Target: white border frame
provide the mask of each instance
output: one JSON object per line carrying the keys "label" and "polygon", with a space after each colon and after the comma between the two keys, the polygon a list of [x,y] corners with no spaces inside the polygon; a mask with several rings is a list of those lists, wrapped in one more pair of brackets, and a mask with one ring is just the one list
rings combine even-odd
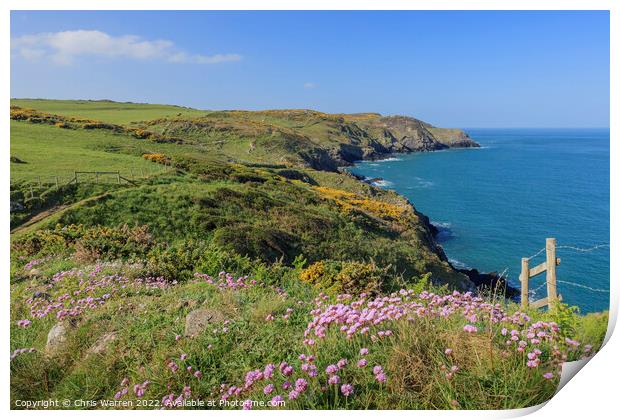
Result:
{"label": "white border frame", "polygon": [[[5,99],[6,108],[0,120],[2,137],[5,141],[0,153],[0,161],[8,163],[10,137],[8,108],[10,95],[10,10],[199,10],[382,10],[609,10],[611,31],[610,64],[610,116],[620,116],[618,104],[619,44],[620,4],[613,0],[442,0],[385,0],[381,1],[363,0],[298,0],[293,3],[280,0],[264,0],[257,4],[246,0],[214,0],[210,1],[186,0],[165,1],[159,0],[144,1],[132,0],[90,0],[86,3],[74,0],[3,0],[2,5],[3,13],[0,18],[3,23],[2,49],[6,60],[0,69],[2,95]],[[513,417],[535,412],[531,418],[545,418],[549,416],[571,418],[607,418],[616,406],[619,365],[620,343],[617,337],[612,337],[618,314],[618,281],[611,283],[610,323],[606,338],[607,344],[582,372],[546,404],[533,408],[518,410],[496,411],[322,411],[321,416],[369,418],[400,416],[404,417],[497,418]],[[1,243],[2,278],[4,282],[4,293],[0,294],[2,313],[0,324],[5,351],[6,362],[2,364],[2,385],[0,393],[3,408],[10,409],[8,348],[9,338],[9,239],[10,223],[7,211],[0,227],[4,239]],[[618,169],[611,164],[610,234],[611,238],[611,279],[620,279],[616,242],[620,232],[614,217],[618,215]],[[248,412],[235,411],[206,413],[202,411],[165,412],[123,411],[122,416],[143,418],[147,416],[186,417],[210,416],[231,418],[246,417]],[[11,410],[10,415],[16,418],[31,417],[41,415],[51,418],[63,419],[84,416],[84,412],[64,411],[28,412]],[[317,412],[283,411],[256,411],[249,415],[258,418],[296,418],[316,416]],[[618,147],[618,120],[610,118],[611,161],[620,162]],[[7,163],[0,166],[2,181],[2,201],[4,208],[8,208],[10,169]],[[91,411],[87,415],[98,418],[116,414],[105,411]]]}

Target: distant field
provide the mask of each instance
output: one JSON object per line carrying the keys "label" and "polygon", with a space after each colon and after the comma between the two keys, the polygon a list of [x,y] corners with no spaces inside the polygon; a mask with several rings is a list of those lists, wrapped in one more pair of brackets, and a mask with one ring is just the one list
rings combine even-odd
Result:
{"label": "distant field", "polygon": [[184,116],[188,117],[204,115],[209,112],[193,109],[169,105],[143,104],[97,101],[77,100],[54,100],[32,99],[12,99],[10,104],[26,108],[31,108],[49,113],[66,116],[79,116],[117,124],[128,124],[132,122],[161,118],[165,117]]}
{"label": "distant field", "polygon": [[21,122],[11,121],[11,140],[10,149],[11,157],[15,157],[27,163],[17,163],[11,162],[11,180],[33,180],[40,176],[49,178],[54,176],[65,177],[72,176],[74,171],[118,171],[128,176],[133,168],[137,175],[142,169],[146,172],[160,171],[162,166],[144,159],[138,154],[132,155],[113,151],[130,147],[131,140],[128,136],[116,135],[100,130],[68,130],[46,125],[39,125]]}

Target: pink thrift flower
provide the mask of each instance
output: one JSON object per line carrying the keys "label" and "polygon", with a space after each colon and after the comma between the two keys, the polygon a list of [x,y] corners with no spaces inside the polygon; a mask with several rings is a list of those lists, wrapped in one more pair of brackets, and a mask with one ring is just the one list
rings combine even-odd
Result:
{"label": "pink thrift flower", "polygon": [[354,389],[353,385],[349,384],[343,384],[341,387],[341,391],[343,395],[348,397],[349,396],[352,394],[353,394]]}
{"label": "pink thrift flower", "polygon": [[267,395],[271,393],[275,388],[276,387],[272,384],[269,384],[265,386],[263,390],[264,394]]}
{"label": "pink thrift flower", "polygon": [[295,385],[295,390],[299,392],[303,392],[307,389],[308,383],[306,379],[300,378],[296,380]]}
{"label": "pink thrift flower", "polygon": [[378,374],[383,372],[383,370],[382,366],[378,365],[373,367],[373,374],[377,375]]}
{"label": "pink thrift flower", "polygon": [[444,352],[446,356],[447,355],[448,356],[452,354],[453,352],[454,351],[450,348],[446,348]]}
{"label": "pink thrift flower", "polygon": [[243,410],[251,410],[252,408],[252,400],[248,399],[244,401],[242,405]]}
{"label": "pink thrift flower", "polygon": [[332,375],[338,372],[339,368],[335,365],[329,365],[326,369],[326,373],[330,375]]}
{"label": "pink thrift flower", "polygon": [[360,368],[364,368],[363,367],[367,366],[368,363],[366,359],[361,359],[357,362],[357,366]]}
{"label": "pink thrift flower", "polygon": [[544,374],[543,375],[544,378],[549,380],[553,378],[554,376],[555,375],[551,372],[548,372]]}
{"label": "pink thrift flower", "polygon": [[378,382],[382,383],[386,382],[387,379],[385,374],[382,372],[381,372],[377,374],[376,373],[375,377]]}
{"label": "pink thrift flower", "polygon": [[338,384],[340,381],[340,377],[337,375],[333,375],[335,376],[331,376],[328,380],[328,384],[333,385]]}
{"label": "pink thrift flower", "polygon": [[464,326],[463,329],[466,332],[473,333],[478,331],[477,327],[469,324],[468,324]]}
{"label": "pink thrift flower", "polygon": [[362,348],[359,353],[363,356],[368,354],[369,352],[368,348]]}

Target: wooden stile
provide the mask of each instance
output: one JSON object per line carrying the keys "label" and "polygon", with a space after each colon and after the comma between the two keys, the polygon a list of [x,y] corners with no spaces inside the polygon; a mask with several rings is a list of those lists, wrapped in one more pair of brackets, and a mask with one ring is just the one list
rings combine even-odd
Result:
{"label": "wooden stile", "polygon": [[[546,261],[532,268],[529,268],[529,258],[522,258],[520,279],[521,283],[521,307],[526,308],[530,306],[535,309],[547,306],[552,310],[558,302],[562,300],[560,295],[558,298],[557,291],[556,266],[561,262],[560,258],[556,258],[556,238],[547,238],[545,247],[546,255]],[[542,273],[546,272],[547,297],[531,303],[529,301],[529,279]]]}

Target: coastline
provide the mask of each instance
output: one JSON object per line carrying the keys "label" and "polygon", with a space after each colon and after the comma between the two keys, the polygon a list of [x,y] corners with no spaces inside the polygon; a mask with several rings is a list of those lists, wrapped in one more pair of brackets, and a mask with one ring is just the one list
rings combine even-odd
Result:
{"label": "coastline", "polygon": [[[465,275],[473,285],[473,290],[469,291],[476,293],[482,289],[489,290],[495,293],[499,291],[508,299],[518,302],[520,301],[520,289],[510,285],[507,280],[501,273],[495,272],[482,272],[473,267],[458,268],[452,262],[439,242],[437,238],[440,233],[440,229],[431,222],[429,217],[425,214],[416,209],[415,205],[404,196],[396,191],[391,190],[408,203],[420,217],[421,222],[427,230],[431,232],[432,247],[442,260],[447,262],[454,271]],[[482,148],[479,144],[474,145],[448,147],[435,150],[424,150],[404,152],[393,152],[367,159],[357,160],[350,165],[339,167],[337,171],[346,173],[352,176],[358,180],[376,188],[389,189],[386,184],[382,185],[380,184],[389,182],[380,177],[370,178],[357,174],[349,170],[349,168],[354,168],[357,163],[370,161],[377,162],[399,160],[398,155],[405,155],[415,153],[420,153],[433,152],[448,149],[471,148]]]}

